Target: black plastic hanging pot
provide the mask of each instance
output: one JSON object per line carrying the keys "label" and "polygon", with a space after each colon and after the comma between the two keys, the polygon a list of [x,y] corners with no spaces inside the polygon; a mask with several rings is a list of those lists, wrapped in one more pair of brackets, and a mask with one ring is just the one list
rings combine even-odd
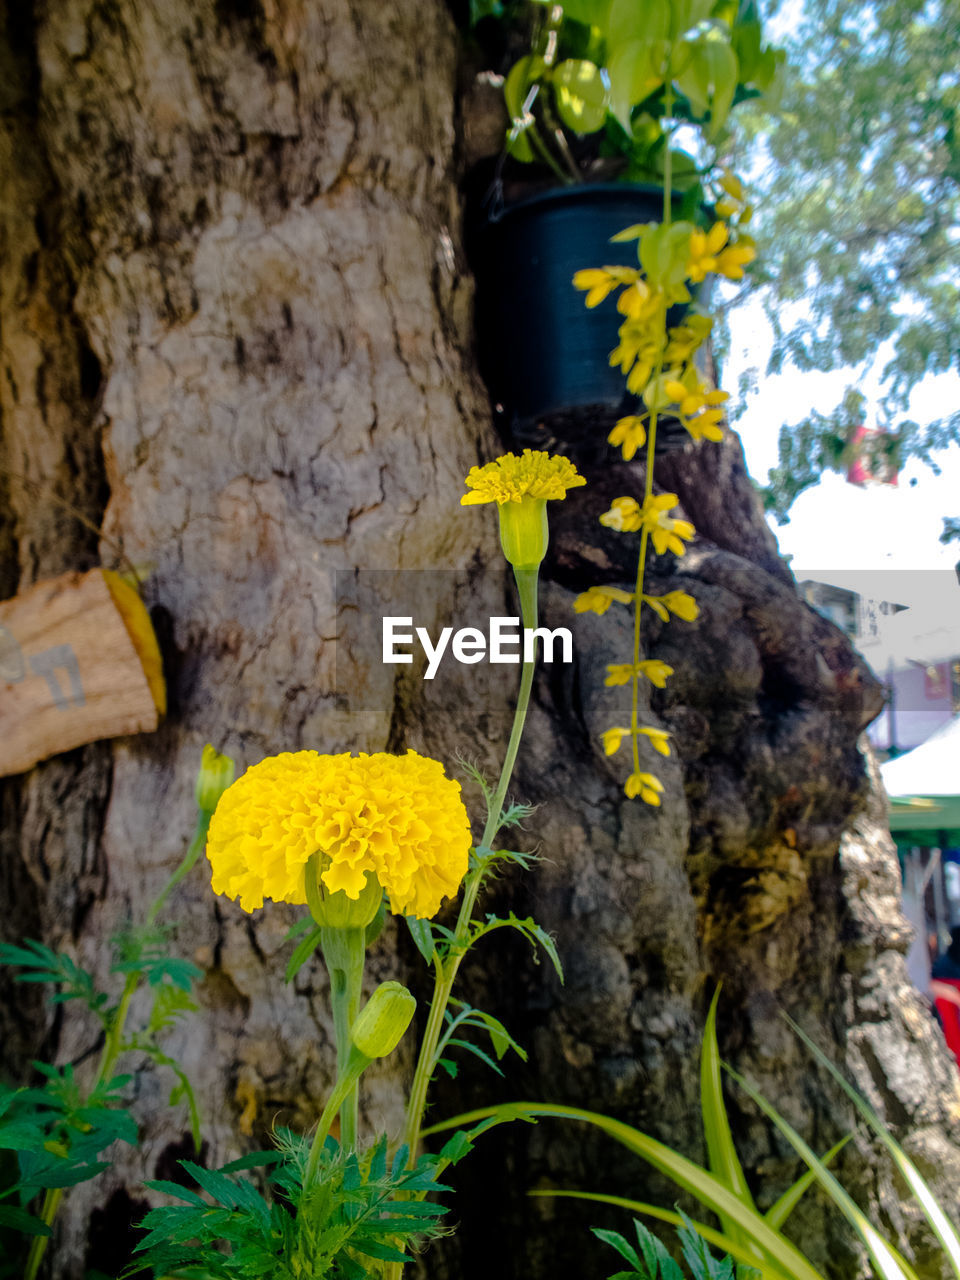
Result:
{"label": "black plastic hanging pot", "polygon": [[[476,323],[480,366],[493,402],[514,435],[531,438],[531,430],[555,427],[558,436],[576,434],[578,424],[589,423],[600,429],[637,406],[637,399],[626,392],[624,375],[608,363],[622,319],[613,294],[593,309],[586,309],[584,293],[573,288],[573,276],[579,269],[609,265],[637,266],[637,241],[612,244],[610,238],[632,224],[662,221],[663,190],[655,187],[612,183],[555,189],[524,199],[476,227],[470,239],[470,257],[476,279]],[[681,198],[678,194],[674,210],[678,213]]]}

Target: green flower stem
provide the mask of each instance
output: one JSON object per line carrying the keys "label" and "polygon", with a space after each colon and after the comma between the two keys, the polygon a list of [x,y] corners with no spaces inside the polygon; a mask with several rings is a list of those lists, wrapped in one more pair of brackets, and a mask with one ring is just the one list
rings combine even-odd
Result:
{"label": "green flower stem", "polygon": [[[426,1026],[408,1103],[404,1140],[408,1147],[410,1167],[415,1164],[429,1085],[432,1077],[445,1014],[459,966],[469,945],[469,927],[484,875],[484,867],[480,864],[469,873],[464,883],[464,893],[458,917],[453,944],[445,961],[434,953],[435,981],[428,1021]],[[497,787],[489,806],[480,848],[488,850],[500,827],[503,807],[521,741],[532,689],[536,661],[524,662],[512,729]],[[514,570],[525,628],[536,629],[538,621],[538,584],[539,566]],[[399,1274],[399,1264],[392,1264],[387,1274],[392,1277]]]}
{"label": "green flower stem", "polygon": [[[337,1054],[338,1081],[335,1093],[348,1073],[348,1064],[351,1054],[350,1030],[359,1010],[366,953],[366,928],[325,928],[321,929],[321,948],[331,981],[331,1003],[333,1012]],[[358,1073],[341,1098],[341,1145],[346,1149],[356,1149],[358,1134]]]}
{"label": "green flower stem", "polygon": [[[114,1018],[107,1033],[91,1092],[110,1079],[117,1060],[123,1049],[123,1036],[131,1002],[139,985],[140,975],[132,972],[126,977]],[[149,909],[146,918],[147,925],[153,924],[172,890],[192,870],[204,848],[212,813],[201,810],[198,818],[196,832],[183,858]],[[37,1236],[32,1240],[23,1280],[35,1280],[50,1237]],[[46,1192],[41,1211],[41,1220],[52,1228],[63,1194],[63,1188],[49,1188]]]}
{"label": "green flower stem", "polygon": [[[645,523],[642,529],[634,598],[634,636],[633,661],[635,669],[640,662],[642,600],[649,535],[649,528]],[[658,410],[655,403],[649,414],[644,493],[644,504],[652,498],[655,460],[655,450],[658,421]],[[631,679],[631,743],[634,771],[640,773],[639,744],[639,676],[634,669]],[[663,224],[668,227],[672,221],[672,155],[668,136],[664,159],[664,183]],[[669,119],[673,105],[673,87],[669,77],[665,83],[664,116]],[[663,354],[661,350],[653,374],[653,382],[658,384],[663,371]]]}
{"label": "green flower stem", "polygon": [[[50,1236],[35,1236],[31,1242],[24,1274],[24,1280],[35,1280],[38,1273]],[[63,1188],[48,1188],[45,1193],[44,1199],[41,1211],[41,1219],[47,1226],[52,1228],[63,1194]]]}
{"label": "green flower stem", "polygon": [[334,1116],[351,1094],[356,1094],[358,1080],[368,1061],[354,1054],[345,1072],[340,1074],[321,1115],[311,1147],[304,1176],[304,1187],[308,1188],[315,1178],[317,1173],[320,1159]]}
{"label": "green flower stem", "polygon": [[149,926],[154,923],[172,891],[191,871],[205,848],[212,812],[201,810],[198,817],[196,831],[184,857],[150,907],[146,917],[146,922]]}

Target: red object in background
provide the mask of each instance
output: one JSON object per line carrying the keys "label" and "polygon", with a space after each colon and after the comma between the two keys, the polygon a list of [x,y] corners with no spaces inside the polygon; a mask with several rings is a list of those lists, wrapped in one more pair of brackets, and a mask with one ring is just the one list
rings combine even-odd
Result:
{"label": "red object in background", "polygon": [[960,1068],[960,980],[952,979],[934,979],[929,986],[941,1024],[946,1042]]}
{"label": "red object in background", "polygon": [[862,425],[855,429],[851,440],[854,456],[847,469],[847,482],[859,486],[877,483],[898,487],[898,474],[892,463],[878,446],[873,446],[873,441],[879,441],[888,434]]}
{"label": "red object in background", "polygon": [[928,664],[924,670],[924,684],[925,696],[928,700],[939,701],[946,699],[949,692],[949,663]]}

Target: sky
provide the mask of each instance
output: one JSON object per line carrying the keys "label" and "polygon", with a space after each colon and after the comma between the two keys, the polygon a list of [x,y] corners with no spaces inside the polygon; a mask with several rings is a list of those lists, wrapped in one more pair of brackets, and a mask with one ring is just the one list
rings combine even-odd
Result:
{"label": "sky", "polygon": [[[853,486],[839,473],[826,473],[819,484],[802,494],[790,510],[790,523],[780,526],[772,517],[770,523],[784,554],[792,555],[794,571],[823,569],[850,570],[951,570],[960,558],[960,541],[940,544],[943,516],[960,516],[960,446],[954,445],[937,456],[942,475],[936,476],[930,467],[913,459],[905,465],[896,488],[889,485]],[[735,426],[743,442],[749,473],[762,484],[777,461],[777,441],[781,425],[800,421],[813,408],[825,413],[834,408],[853,379],[851,369],[827,373],[802,373],[789,367],[777,377],[764,374],[772,338],[759,304],[754,303],[731,317],[731,348],[723,370],[723,386],[734,391],[741,372],[753,366],[759,372],[758,388],[746,401],[747,408]],[[960,380],[954,374],[928,379],[917,388],[910,409],[918,422],[940,416],[958,403]],[[865,425],[872,427],[870,398],[877,388],[863,385],[868,401]]]}
{"label": "sky", "polygon": [[[795,501],[786,526],[769,519],[783,554],[792,556],[791,566],[800,578],[828,571],[898,571],[902,576],[920,571],[951,570],[960,558],[960,540],[940,544],[943,517],[960,517],[960,444],[936,456],[942,474],[917,461],[907,462],[896,487],[877,485],[864,488],[848,484],[844,476],[830,472]],[[801,421],[813,408],[827,414],[839,404],[848,385],[857,385],[853,369],[827,373],[802,373],[789,367],[776,377],[764,374],[773,338],[759,302],[755,300],[731,315],[731,348],[723,368],[723,386],[734,393],[742,371],[756,368],[759,388],[747,399],[745,411],[736,424],[752,477],[766,484],[770,467],[776,465],[779,427]],[[927,379],[917,387],[910,405],[911,416],[920,424],[946,415],[960,400],[960,379],[955,373]],[[802,17],[803,0],[785,0],[766,24],[768,36],[775,41],[787,39]],[[866,426],[877,426],[870,414],[880,395],[877,380],[866,379],[858,387],[867,397]]]}

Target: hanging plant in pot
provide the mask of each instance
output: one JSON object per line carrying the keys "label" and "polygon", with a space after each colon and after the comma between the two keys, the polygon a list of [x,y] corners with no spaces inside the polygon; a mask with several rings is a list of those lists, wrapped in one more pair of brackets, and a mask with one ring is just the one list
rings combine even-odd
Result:
{"label": "hanging plant in pot", "polygon": [[[601,289],[590,293],[587,309],[571,284],[577,269],[593,261],[618,272],[637,273],[638,236],[620,236],[625,229],[661,222],[665,213],[664,171],[670,173],[670,221],[710,230],[716,213],[727,218],[730,242],[739,244],[742,261],[752,256],[744,227],[750,215],[731,179],[716,180],[731,110],[741,101],[759,97],[772,84],[781,55],[764,43],[754,0],[569,0],[561,6],[533,0],[500,16],[514,38],[525,20],[529,43],[525,52],[511,60],[502,87],[510,121],[503,150],[478,206],[468,212],[468,248],[477,283],[476,315],[479,361],[505,435],[518,443],[546,447],[604,439],[613,423],[637,410],[636,387],[625,390],[621,363],[611,352],[610,336],[617,326],[617,300]],[[682,444],[689,438],[677,420],[661,422],[660,448]],[[687,308],[707,303],[702,293],[673,307],[669,323],[679,324]]]}

